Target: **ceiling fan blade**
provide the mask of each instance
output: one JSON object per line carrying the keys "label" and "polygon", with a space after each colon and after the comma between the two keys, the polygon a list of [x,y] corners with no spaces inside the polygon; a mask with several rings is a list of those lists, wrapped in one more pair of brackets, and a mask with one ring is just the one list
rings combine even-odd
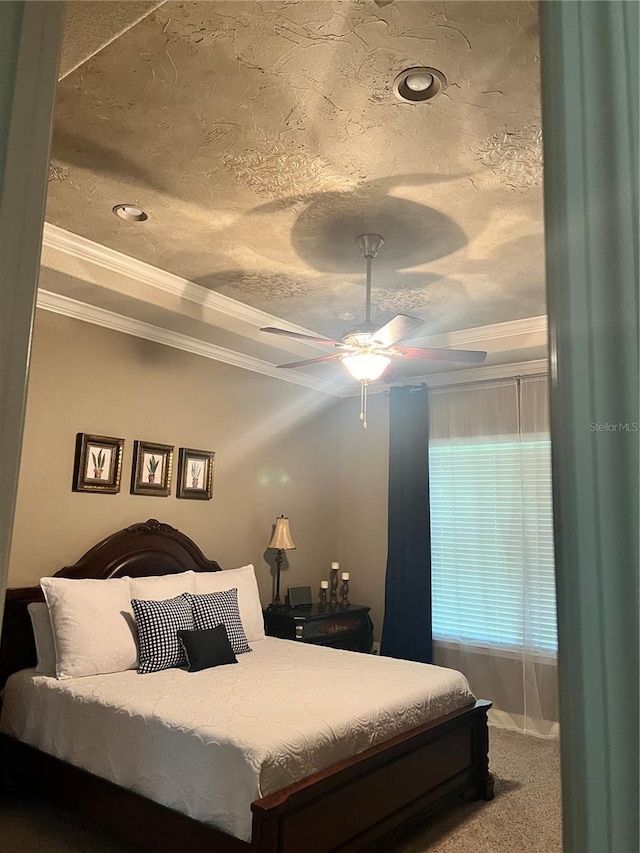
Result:
{"label": "ceiling fan blade", "polygon": [[335,346],[341,346],[340,342],[331,339],[299,333],[273,327],[262,327],[259,331],[290,337],[296,339],[309,341],[326,345]]}
{"label": "ceiling fan blade", "polygon": [[448,361],[479,364],[485,361],[487,353],[483,351],[475,351],[451,349],[405,347],[401,346],[396,348],[391,354],[394,357],[413,359],[424,359],[442,361]]}
{"label": "ceiling fan blade", "polygon": [[278,368],[296,368],[332,360],[340,359],[343,354],[341,353],[334,354],[313,358],[285,364],[277,365]]}
{"label": "ceiling fan blade", "polygon": [[411,332],[424,324],[424,321],[418,318],[403,314],[398,314],[387,323],[371,335],[371,340],[379,344],[384,347],[388,347],[405,337]]}

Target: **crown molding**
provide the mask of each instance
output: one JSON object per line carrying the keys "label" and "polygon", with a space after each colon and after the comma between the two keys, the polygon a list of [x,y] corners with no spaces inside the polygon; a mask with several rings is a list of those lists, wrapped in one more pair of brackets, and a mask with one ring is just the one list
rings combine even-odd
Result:
{"label": "crown molding", "polygon": [[[95,265],[110,272],[119,274],[165,293],[207,308],[257,329],[264,326],[278,326],[294,332],[313,335],[315,332],[283,320],[276,316],[260,310],[161,269],[49,223],[44,223],[43,246]],[[308,344],[314,349],[325,352],[324,348],[318,345]]]}
{"label": "crown molding", "polygon": [[[394,383],[400,385],[411,385],[424,384],[433,389],[458,385],[467,385],[486,381],[504,379],[511,379],[522,376],[539,375],[548,375],[549,367],[547,358],[527,361],[454,370],[445,373],[435,374],[429,374],[407,377],[404,382]],[[390,386],[380,382],[368,386],[369,394],[387,393]],[[360,394],[360,385],[355,388],[342,389],[341,397],[352,397]]]}
{"label": "crown molding", "polygon": [[[281,318],[250,306],[200,285],[49,223],[44,223],[43,246],[55,250],[113,273],[121,275],[162,292],[216,312],[234,321],[246,324],[255,330],[265,326],[276,326],[298,333],[315,335],[316,332],[286,321]],[[547,318],[545,315],[428,336],[412,338],[411,345],[434,347],[472,347],[480,345],[492,351],[510,349],[510,338],[531,336],[537,338],[528,345],[546,344],[547,328]],[[326,352],[325,347],[305,341],[304,346],[320,352]],[[277,342],[283,347],[285,338]]]}
{"label": "crown molding", "polygon": [[[250,327],[253,333],[262,326],[277,326],[295,332],[314,335],[314,331],[293,324],[127,255],[49,223],[44,223],[43,246],[106,271],[208,309],[218,314],[221,327],[225,327],[224,319]],[[135,336],[337,397],[349,397],[360,392],[359,384],[346,386],[322,380],[298,371],[281,371],[272,363],[186,335],[45,290],[39,290],[37,304],[40,308]],[[411,346],[467,348],[481,348],[493,353],[547,345],[547,318],[543,315],[534,317],[411,339]],[[548,372],[546,359],[453,370],[439,374],[428,374],[407,378],[407,382],[425,382],[431,387],[435,387]],[[387,387],[382,382],[370,385],[370,393],[379,393]],[[326,353],[325,347],[304,341],[304,347]],[[278,340],[278,346],[285,348],[287,338]]]}
{"label": "crown molding", "polygon": [[545,345],[548,331],[547,315],[538,316],[445,333],[417,338],[412,338],[411,345],[439,348],[444,347],[464,347],[482,345],[500,344],[501,349],[509,349],[509,339],[514,337],[533,336],[539,338],[543,335]]}
{"label": "crown molding", "polygon": [[[548,374],[548,359],[537,359],[528,361],[457,370],[444,373],[428,375],[417,379],[417,381],[423,381],[431,388],[501,379],[509,379],[521,376],[544,374]],[[416,381],[413,377],[410,382]]]}
{"label": "crown molding", "polygon": [[[140,338],[287,382],[336,397],[351,397],[360,393],[360,384],[355,384],[346,388],[294,371],[280,372],[277,367],[269,362],[164,328],[122,315],[46,290],[38,290],[37,308]],[[416,384],[424,381],[431,388],[536,374],[547,374],[549,365],[545,358],[531,361],[455,370],[444,373],[416,376],[407,379],[405,384]],[[389,388],[381,382],[368,387],[371,394],[382,393]]]}
{"label": "crown molding", "polygon": [[342,396],[343,389],[338,386],[295,371],[281,372],[275,365],[257,358],[164,328],[122,315],[59,294],[39,289],[36,303],[38,308],[68,317],[157,343],[287,382],[305,387],[312,390],[338,397]]}

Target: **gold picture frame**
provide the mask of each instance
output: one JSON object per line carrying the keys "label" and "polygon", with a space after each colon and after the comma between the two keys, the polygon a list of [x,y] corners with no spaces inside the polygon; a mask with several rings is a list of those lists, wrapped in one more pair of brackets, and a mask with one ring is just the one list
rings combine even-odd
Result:
{"label": "gold picture frame", "polygon": [[166,497],[170,494],[174,446],[136,440],[134,445],[130,494],[156,496]]}
{"label": "gold picture frame", "polygon": [[77,433],[73,477],[72,490],[78,492],[85,492],[115,494],[119,492],[120,488],[124,439],[106,436],[81,433]]}
{"label": "gold picture frame", "polygon": [[181,499],[208,500],[212,499],[213,476],[215,456],[215,452],[181,447],[179,451],[178,468],[178,481],[176,491],[176,497]]}

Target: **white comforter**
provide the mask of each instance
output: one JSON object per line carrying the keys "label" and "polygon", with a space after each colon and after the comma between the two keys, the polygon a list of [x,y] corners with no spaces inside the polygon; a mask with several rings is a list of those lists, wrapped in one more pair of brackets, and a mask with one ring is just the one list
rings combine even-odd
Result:
{"label": "white comforter", "polygon": [[267,638],[252,644],[254,652],[239,656],[238,663],[191,674],[177,668],[142,676],[132,671],[60,681],[25,670],[12,676],[6,685],[0,730],[55,756],[245,840],[251,839],[250,802],[393,736],[471,703],[474,699],[464,675],[450,669]]}

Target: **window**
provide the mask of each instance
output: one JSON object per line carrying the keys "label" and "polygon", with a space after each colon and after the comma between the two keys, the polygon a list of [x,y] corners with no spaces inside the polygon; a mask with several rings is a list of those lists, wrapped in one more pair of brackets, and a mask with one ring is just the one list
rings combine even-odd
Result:
{"label": "window", "polygon": [[551,483],[550,441],[532,434],[529,441],[526,436],[484,436],[432,440],[430,448],[430,489],[432,544],[433,633],[436,639],[454,639],[474,645],[532,649],[553,654],[557,649]]}

